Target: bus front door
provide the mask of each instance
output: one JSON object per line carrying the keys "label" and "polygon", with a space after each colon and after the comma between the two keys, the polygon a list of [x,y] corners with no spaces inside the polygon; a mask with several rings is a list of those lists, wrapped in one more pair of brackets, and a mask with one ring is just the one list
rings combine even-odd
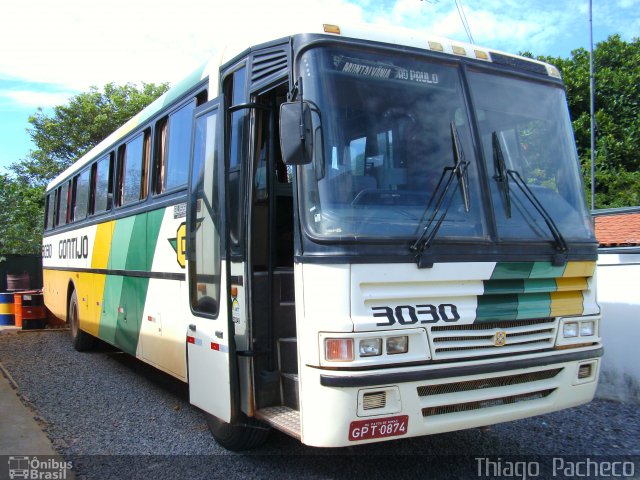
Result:
{"label": "bus front door", "polygon": [[189,319],[187,333],[187,357],[190,403],[228,423],[231,418],[230,357],[230,336],[232,331],[229,326],[226,277],[222,261],[222,239],[224,235],[224,210],[221,206],[223,195],[223,170],[221,147],[223,117],[220,111],[220,101],[216,99],[196,108],[195,113],[187,221],[187,246],[189,294],[191,315]]}

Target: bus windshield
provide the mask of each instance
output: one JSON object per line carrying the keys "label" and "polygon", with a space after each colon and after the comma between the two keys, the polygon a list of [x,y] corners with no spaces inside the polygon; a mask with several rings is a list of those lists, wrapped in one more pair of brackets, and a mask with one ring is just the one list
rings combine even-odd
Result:
{"label": "bus windshield", "polygon": [[321,116],[321,131],[315,131],[315,162],[302,170],[304,189],[302,202],[307,228],[312,234],[322,237],[394,237],[415,238],[430,212],[425,212],[445,168],[454,166],[456,152],[452,140],[452,129],[457,131],[460,149],[468,162],[469,208],[467,212],[459,189],[451,188],[445,204],[449,206],[445,220],[439,230],[439,236],[458,237],[485,237],[485,231],[477,165],[471,141],[471,131],[458,67],[454,64],[438,63],[406,57],[390,57],[358,51],[313,49],[303,54],[304,98],[312,103],[314,115]]}
{"label": "bus windshield", "polygon": [[[314,162],[301,168],[301,201],[302,219],[307,231],[316,238],[379,240],[398,238],[413,240],[419,235],[436,206],[436,188],[445,168],[454,166],[457,153],[452,140],[452,129],[457,133],[459,150],[467,164],[468,210],[455,180],[440,208],[447,212],[437,234],[438,238],[488,240],[488,221],[496,221],[499,238],[554,241],[543,218],[514,182],[497,183],[492,138],[497,137],[507,171],[513,176],[518,172],[533,194],[550,214],[567,240],[593,240],[581,190],[576,154],[563,89],[552,85],[473,71],[469,74],[470,88],[482,144],[482,158],[478,158],[472,137],[471,118],[460,67],[454,63],[351,49],[315,48],[304,53],[300,59],[305,98],[311,105],[314,118]],[[493,215],[482,200],[480,175],[484,170],[492,197]],[[509,210],[504,204],[506,198],[511,204]]]}
{"label": "bus windshield", "polygon": [[[565,238],[575,240],[592,239],[589,215],[584,202],[577,156],[564,92],[561,88],[520,79],[471,71],[469,79],[486,168],[490,176],[490,185],[499,237],[509,239],[528,238],[549,239],[549,232],[543,220],[516,184],[517,177],[521,177],[535,197],[549,213]],[[501,153],[504,172],[500,173],[496,155]],[[497,181],[502,175],[507,180],[500,186]]]}

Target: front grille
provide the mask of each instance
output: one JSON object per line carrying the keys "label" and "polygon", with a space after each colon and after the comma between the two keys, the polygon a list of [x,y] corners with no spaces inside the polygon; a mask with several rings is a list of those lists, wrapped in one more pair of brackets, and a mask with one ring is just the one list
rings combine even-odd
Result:
{"label": "front grille", "polygon": [[[504,354],[522,353],[550,348],[554,347],[557,329],[557,321],[553,318],[516,321],[501,321],[463,325],[452,325],[434,326],[430,328],[430,335],[433,359],[438,360],[475,357]],[[504,337],[502,345],[498,340],[500,336]]]}
{"label": "front grille", "polygon": [[554,369],[528,373],[475,380],[423,386],[417,388],[418,396],[423,397],[460,392],[502,387],[527,383],[554,378],[562,371],[562,367]]}
{"label": "front grille", "polygon": [[423,408],[422,413],[424,417],[428,417],[446,414],[472,411],[487,408],[524,402],[546,398],[557,389],[553,388],[539,391],[490,399],[450,405],[445,405]]}

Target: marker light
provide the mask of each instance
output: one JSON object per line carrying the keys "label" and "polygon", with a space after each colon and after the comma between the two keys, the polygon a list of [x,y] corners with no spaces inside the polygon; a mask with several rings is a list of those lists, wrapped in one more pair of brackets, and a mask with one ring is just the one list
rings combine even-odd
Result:
{"label": "marker light", "polygon": [[325,340],[325,357],[327,361],[354,361],[354,350],[353,339],[343,339],[329,338]]}
{"label": "marker light", "polygon": [[323,28],[325,33],[341,34],[339,25],[327,24],[323,24]]}
{"label": "marker light", "polygon": [[585,322],[581,322],[580,325],[580,336],[593,336],[595,333],[595,322],[593,321],[589,321]]}
{"label": "marker light", "polygon": [[380,338],[373,338],[369,339],[363,339],[359,341],[359,357],[365,357],[376,356],[381,355],[382,351],[382,342]]}
{"label": "marker light", "polygon": [[397,337],[391,337],[387,338],[386,343],[386,351],[388,355],[396,354],[407,353],[408,349],[408,336],[401,336]]}
{"label": "marker light", "polygon": [[444,50],[443,46],[441,43],[433,41],[429,41],[428,43],[429,47],[431,50],[443,52]]}
{"label": "marker light", "polygon": [[564,338],[570,338],[577,337],[579,332],[578,323],[576,322],[572,322],[568,323],[565,323],[563,327],[563,334]]}

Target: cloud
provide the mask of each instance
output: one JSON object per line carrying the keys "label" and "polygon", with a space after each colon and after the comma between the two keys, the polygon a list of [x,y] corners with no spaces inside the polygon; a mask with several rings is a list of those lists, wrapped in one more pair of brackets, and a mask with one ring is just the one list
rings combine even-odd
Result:
{"label": "cloud", "polygon": [[[174,82],[210,58],[216,50],[229,41],[243,42],[247,47],[256,41],[285,36],[296,31],[303,31],[312,23],[316,28],[323,23],[361,23],[368,21],[383,27],[392,25],[416,28],[463,41],[467,39],[453,0],[272,0],[268,2],[251,0],[227,0],[223,2],[204,0],[57,0],[21,0],[7,2],[3,7],[3,25],[0,36],[3,52],[0,58],[0,77],[62,85],[65,90],[83,91],[92,85],[101,86],[109,82]],[[578,31],[587,30],[586,0],[537,0],[533,2],[518,0],[462,0],[475,41],[481,45],[515,53],[526,49],[543,55]],[[615,31],[631,32],[638,27],[638,16],[631,14],[637,0],[616,0],[609,5],[596,8],[594,19],[608,25],[618,25]]]}
{"label": "cloud", "polygon": [[40,107],[45,108],[67,103],[70,97],[76,94],[72,92],[49,92],[33,90],[18,90],[10,89],[8,90],[0,90],[0,97],[9,103],[19,107],[34,108]]}
{"label": "cloud", "polygon": [[83,90],[92,85],[100,86],[111,81],[119,83],[144,81],[149,82],[175,81],[208,59],[216,49],[228,42],[241,40],[249,47],[252,37],[277,38],[301,30],[312,21],[317,26],[337,18],[344,22],[363,22],[362,7],[342,0],[283,0],[276,3],[241,0],[215,2],[200,0],[108,0],[62,0],[55,2],[48,0],[22,0],[9,3],[3,7],[4,28],[0,30],[0,40],[4,51],[0,59],[0,75],[64,85],[73,90]]}

